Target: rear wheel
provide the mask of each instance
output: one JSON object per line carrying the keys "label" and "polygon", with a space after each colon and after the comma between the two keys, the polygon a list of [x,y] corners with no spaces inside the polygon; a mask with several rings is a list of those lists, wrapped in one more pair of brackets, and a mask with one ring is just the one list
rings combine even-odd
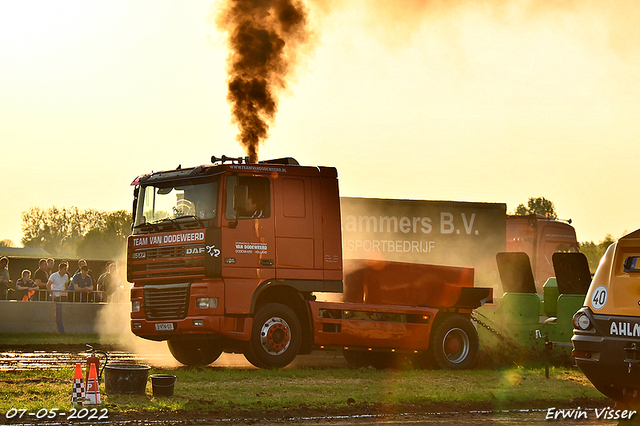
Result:
{"label": "rear wheel", "polygon": [[221,355],[223,348],[220,342],[213,339],[197,338],[199,339],[168,339],[168,346],[171,353],[178,362],[188,366],[195,366],[208,365],[214,362]]}
{"label": "rear wheel", "polygon": [[431,331],[430,344],[427,356],[427,359],[433,361],[437,367],[445,369],[466,369],[472,367],[476,360],[478,352],[478,336],[475,328],[468,317],[460,314],[448,314],[437,319]]}
{"label": "rear wheel", "polygon": [[292,362],[299,352],[302,340],[301,326],[299,320],[293,311],[285,305],[273,303],[265,306],[257,312],[254,318],[251,336],[245,356],[250,363],[259,368],[282,368]]}

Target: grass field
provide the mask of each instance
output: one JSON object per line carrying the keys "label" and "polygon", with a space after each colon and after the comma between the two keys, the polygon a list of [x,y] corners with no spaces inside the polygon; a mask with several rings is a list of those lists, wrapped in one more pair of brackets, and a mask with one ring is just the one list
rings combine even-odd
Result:
{"label": "grass field", "polygon": [[[171,374],[177,376],[173,397],[153,397],[150,381],[145,395],[106,395],[101,385],[102,402],[114,412],[184,410],[269,410],[303,406],[313,408],[338,408],[353,404],[367,405],[382,404],[419,404],[449,402],[464,404],[482,402],[490,402],[497,408],[520,402],[526,405],[532,401],[566,402],[576,399],[605,399],[578,370],[551,367],[550,378],[546,380],[544,369],[513,368],[498,370],[445,371],[437,370],[379,371],[372,369],[348,369],[344,368],[271,370],[235,369],[208,367],[199,369],[151,370],[152,374]],[[13,407],[34,410],[56,407],[63,410],[71,407],[70,401],[73,373],[71,369],[0,373],[0,412],[5,412]]]}
{"label": "grass field", "polygon": [[[459,371],[430,370],[380,371],[370,368],[365,369],[292,367],[282,370],[259,370],[251,368],[229,368],[214,366],[199,368],[152,369],[150,374],[169,374],[177,376],[173,397],[153,397],[150,380],[145,395],[108,395],[101,384],[102,404],[112,412],[127,413],[196,412],[201,411],[242,412],[298,409],[340,410],[351,407],[396,406],[411,404],[434,406],[444,404],[462,407],[475,404],[492,409],[523,407],[571,406],[576,401],[611,403],[598,392],[578,369],[569,367],[551,367],[549,379],[545,378],[545,367],[539,363],[535,366],[510,366]],[[60,370],[42,370],[19,372],[0,372],[0,412],[5,413],[12,408],[23,409],[35,412],[43,408],[71,409],[70,399],[74,372],[71,368]],[[118,336],[58,334],[50,335],[20,334],[0,334],[0,346],[4,351],[25,346],[45,350],[62,345],[76,345],[80,351],[85,343],[118,346]]]}

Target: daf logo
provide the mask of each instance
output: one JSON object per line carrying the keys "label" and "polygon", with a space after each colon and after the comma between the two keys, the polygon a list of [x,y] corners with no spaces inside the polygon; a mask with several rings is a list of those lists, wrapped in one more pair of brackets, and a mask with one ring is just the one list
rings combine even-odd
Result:
{"label": "daf logo", "polygon": [[185,254],[188,255],[197,255],[204,254],[205,250],[205,248],[203,247],[187,247],[186,250]]}
{"label": "daf logo", "polygon": [[206,245],[207,252],[209,255],[216,258],[220,256],[220,250],[214,245],[208,245],[207,247]]}

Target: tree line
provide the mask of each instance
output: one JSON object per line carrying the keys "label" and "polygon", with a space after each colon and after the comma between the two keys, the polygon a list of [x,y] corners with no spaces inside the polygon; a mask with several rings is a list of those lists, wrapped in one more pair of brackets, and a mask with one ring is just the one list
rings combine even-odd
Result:
{"label": "tree line", "polygon": [[126,249],[126,242],[131,230],[132,218],[131,213],[125,210],[111,211],[104,211],[93,209],[80,210],[76,207],[62,208],[54,206],[47,209],[32,207],[21,214],[23,236],[20,243],[26,248],[41,248],[54,256],[72,256],[99,259],[111,259],[123,254]]}
{"label": "tree line", "polygon": [[[103,211],[92,209],[81,210],[76,207],[60,208],[54,206],[47,209],[33,207],[22,213],[22,227],[23,235],[21,242],[24,247],[41,248],[54,256],[71,256],[104,259],[115,258],[125,252],[127,236],[130,234],[132,221],[131,213],[125,210],[111,211]],[[605,251],[616,240],[608,233],[603,240],[598,243],[590,241],[579,242],[580,252],[584,253],[588,260],[590,269],[593,273]],[[539,214],[554,219],[558,218],[553,202],[542,197],[530,197],[527,203],[518,205],[515,210],[515,214]],[[1,240],[0,246],[12,246],[11,240]]]}

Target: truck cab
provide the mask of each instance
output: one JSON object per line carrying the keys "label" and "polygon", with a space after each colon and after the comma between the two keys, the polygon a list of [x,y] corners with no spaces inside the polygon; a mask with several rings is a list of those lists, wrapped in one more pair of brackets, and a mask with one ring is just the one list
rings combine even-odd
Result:
{"label": "truck cab", "polygon": [[[134,182],[134,216],[133,235],[129,236],[127,277],[132,284],[132,331],[140,337],[155,340],[168,340],[173,355],[184,364],[213,362],[220,354],[222,340],[249,342],[251,333],[251,316],[264,305],[275,302],[285,303],[301,317],[305,317],[307,306],[304,302],[312,299],[311,292],[342,292],[342,261],[337,170],[330,167],[300,167],[292,158],[250,165],[242,159],[212,159],[213,165],[154,173],[138,177]],[[295,343],[309,352],[312,339]],[[310,324],[302,324],[303,335],[311,337]]]}
{"label": "truck cab", "polygon": [[610,245],[600,262],[587,293],[583,306],[573,317],[573,355],[578,366],[600,392],[617,401],[637,404],[640,400],[640,229],[620,238],[617,242]]}

